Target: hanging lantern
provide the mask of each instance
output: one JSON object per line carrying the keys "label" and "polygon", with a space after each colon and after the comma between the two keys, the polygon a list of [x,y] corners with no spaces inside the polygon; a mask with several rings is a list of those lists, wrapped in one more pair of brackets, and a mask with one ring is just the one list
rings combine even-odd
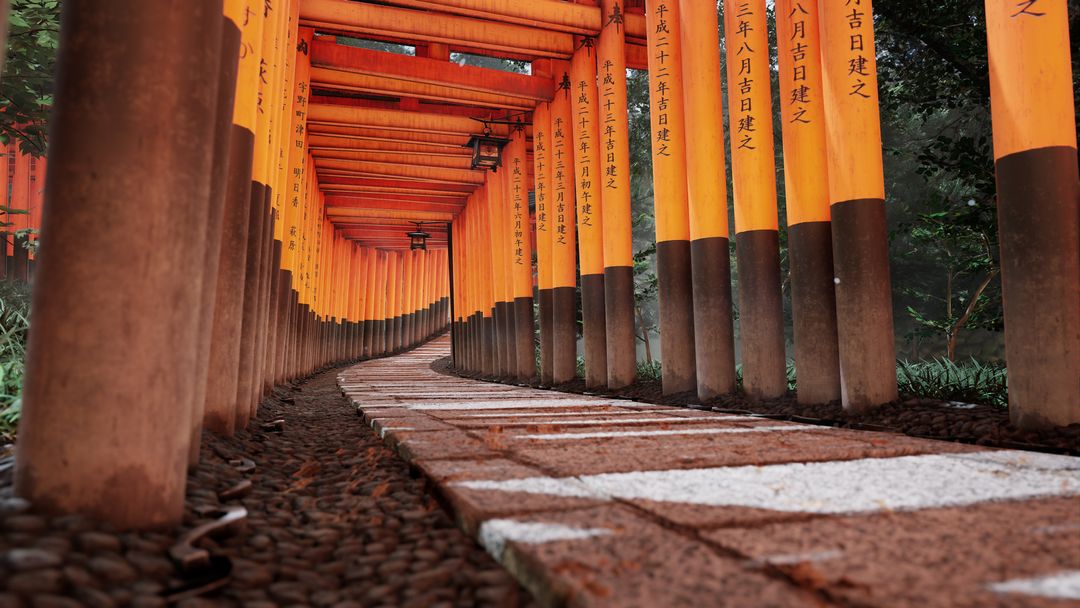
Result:
{"label": "hanging lantern", "polygon": [[410,240],[410,250],[422,250],[426,251],[426,241],[431,235],[423,231],[422,226],[422,222],[417,222],[415,231],[406,233]]}
{"label": "hanging lantern", "polygon": [[489,127],[485,124],[484,134],[472,136],[466,146],[472,149],[473,153],[471,165],[472,170],[481,169],[496,172],[501,163],[501,150],[510,140],[492,136]]}

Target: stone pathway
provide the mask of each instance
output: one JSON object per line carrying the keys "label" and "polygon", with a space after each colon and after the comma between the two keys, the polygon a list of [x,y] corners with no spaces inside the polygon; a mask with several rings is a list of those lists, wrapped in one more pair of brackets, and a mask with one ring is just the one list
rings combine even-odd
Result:
{"label": "stone pathway", "polygon": [[449,353],[449,339],[441,338],[408,354],[362,363],[339,374],[338,382],[367,424],[427,479],[453,512],[459,526],[475,538],[543,603],[622,606],[799,606],[806,605],[907,606],[1059,606],[1080,604],[1080,459],[924,440],[900,435],[837,429],[486,383],[438,374],[430,364]]}

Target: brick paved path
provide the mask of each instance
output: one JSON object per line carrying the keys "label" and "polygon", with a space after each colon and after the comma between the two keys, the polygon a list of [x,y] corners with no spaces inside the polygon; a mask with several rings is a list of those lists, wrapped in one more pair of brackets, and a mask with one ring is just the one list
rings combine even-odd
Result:
{"label": "brick paved path", "polygon": [[987,606],[1060,606],[1080,603],[1080,459],[923,440],[899,435],[837,429],[492,384],[442,375],[430,369],[430,363],[449,353],[449,341],[444,337],[409,354],[360,364],[339,374],[339,384],[364,418],[398,453],[427,476],[461,525],[543,602],[622,606],[730,605]]}

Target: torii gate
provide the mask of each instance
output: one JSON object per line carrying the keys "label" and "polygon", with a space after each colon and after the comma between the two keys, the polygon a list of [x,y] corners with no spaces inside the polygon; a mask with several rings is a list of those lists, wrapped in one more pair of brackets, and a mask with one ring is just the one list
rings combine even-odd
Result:
{"label": "torii gate", "polygon": [[[636,379],[626,68],[649,69],[664,390],[710,397],[734,390],[735,370],[717,14],[711,1],[405,0],[194,0],[182,3],[107,3],[66,0],[65,7],[24,405],[16,473],[17,492],[50,511],[88,513],[126,528],[161,526],[180,520],[187,466],[197,460],[201,428],[227,434],[247,425],[267,389],[332,363],[397,353],[452,325],[455,365],[464,370],[558,384],[575,376],[576,304],[580,274],[586,382],[591,387],[625,388]],[[848,409],[868,409],[897,398],[871,0],[778,0],[776,6],[799,397],[805,403],[841,398]],[[1080,422],[1080,206],[1065,0],[986,0],[1012,417],[1022,427]],[[765,0],[724,1],[744,387],[751,397],[772,398],[786,390]],[[531,75],[451,64],[452,50],[531,61]],[[485,171],[463,145],[485,130],[504,140],[497,171]],[[416,57],[397,56],[338,44],[336,33],[416,46]],[[539,298],[540,367],[535,366],[533,296]],[[412,249],[406,231],[427,233],[425,248]]]}

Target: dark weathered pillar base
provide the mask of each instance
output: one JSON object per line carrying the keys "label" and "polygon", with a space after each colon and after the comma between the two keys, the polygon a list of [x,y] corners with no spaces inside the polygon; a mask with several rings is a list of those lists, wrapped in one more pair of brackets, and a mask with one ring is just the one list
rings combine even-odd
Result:
{"label": "dark weathered pillar base", "polygon": [[697,390],[693,320],[693,310],[690,248],[689,241],[673,240],[657,243],[657,266],[660,318],[662,378],[662,390],[665,395]]}
{"label": "dark weathered pillar base", "polygon": [[795,362],[797,378],[796,388],[798,401],[805,404],[824,403],[839,400],[841,396],[835,303],[835,290],[830,222],[802,222],[789,227],[788,236],[791,283]]}
{"label": "dark weathered pillar base", "polygon": [[552,383],[556,385],[572,381],[576,376],[577,368],[576,287],[557,287],[552,290],[552,313],[553,359],[552,366],[553,374]]}
{"label": "dark weathered pillar base", "polygon": [[581,275],[581,290],[584,342],[585,382],[587,388],[602,388],[607,386],[607,355],[605,295],[603,274]]}
{"label": "dark weathered pillar base", "polygon": [[552,326],[552,289],[538,289],[539,307],[540,357],[540,368],[539,372],[541,384],[551,385],[553,381],[553,352],[554,344]]}
{"label": "dark weathered pillar base", "polygon": [[897,389],[890,275],[887,244],[888,240],[884,200],[865,199],[833,204],[831,208],[834,270],[836,279],[836,307],[843,407],[851,411],[864,411],[897,399]]}
{"label": "dark weathered pillar base", "polygon": [[481,323],[481,372],[487,376],[494,376],[496,372],[496,348],[495,321],[493,317],[489,316],[483,316]]}
{"label": "dark weathered pillar base", "polygon": [[610,389],[618,389],[631,385],[636,379],[637,365],[635,325],[634,318],[634,284],[632,267],[618,267],[605,267],[604,279],[605,299],[605,314],[607,350],[606,356],[608,365],[607,384]]}
{"label": "dark weathered pillar base", "polygon": [[1069,147],[1048,147],[1021,152],[998,159],[996,165],[999,198],[998,209],[1005,319],[1006,359],[1008,370],[1009,409],[1011,421],[1022,428],[1042,428],[1080,423],[1080,214],[1080,184],[1077,177],[1077,150]]}
{"label": "dark weathered pillar base", "polygon": [[695,350],[698,398],[703,401],[725,394],[733,393],[736,388],[736,377],[731,283],[729,239],[721,237],[711,237],[691,241]]}
{"label": "dark weathered pillar base", "polygon": [[514,301],[515,336],[517,372],[517,379],[524,381],[531,381],[536,375],[535,344],[535,328],[533,314],[533,299],[529,297],[518,297]]}
{"label": "dark weathered pillar base", "polygon": [[740,330],[742,352],[743,390],[750,399],[771,399],[783,396],[787,391],[785,343],[781,287],[778,232],[773,230],[752,230],[736,234],[739,290]]}

